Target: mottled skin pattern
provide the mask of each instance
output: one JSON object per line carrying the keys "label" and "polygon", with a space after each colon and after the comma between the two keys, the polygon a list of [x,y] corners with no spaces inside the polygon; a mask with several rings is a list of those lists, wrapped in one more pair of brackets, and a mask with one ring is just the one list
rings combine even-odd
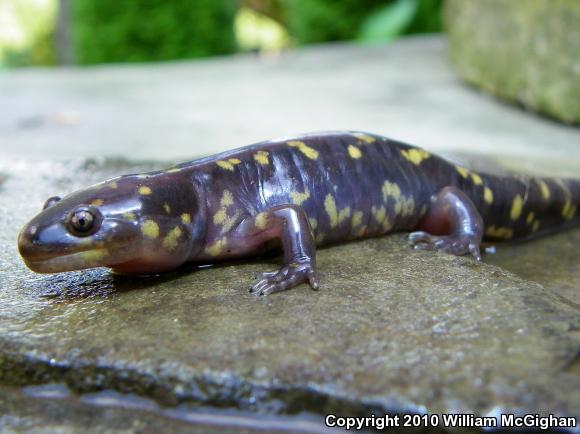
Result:
{"label": "mottled skin pattern", "polygon": [[213,262],[258,255],[275,248],[282,251],[284,265],[279,271],[263,274],[251,291],[263,295],[290,288],[306,281],[317,288],[315,252],[317,246],[353,239],[378,236],[395,231],[417,231],[410,234],[411,243],[417,248],[441,250],[460,255],[469,253],[479,260],[482,238],[493,241],[519,239],[539,235],[580,223],[576,208],[580,202],[580,183],[575,180],[522,177],[502,177],[480,174],[452,164],[423,150],[379,136],[354,132],[329,132],[265,142],[187,163],[162,171],[117,177],[62,198],[49,198],[43,211],[24,227],[19,236],[19,249],[28,266],[36,272],[58,272],[106,265],[117,272],[146,274],[170,271],[187,262]]}

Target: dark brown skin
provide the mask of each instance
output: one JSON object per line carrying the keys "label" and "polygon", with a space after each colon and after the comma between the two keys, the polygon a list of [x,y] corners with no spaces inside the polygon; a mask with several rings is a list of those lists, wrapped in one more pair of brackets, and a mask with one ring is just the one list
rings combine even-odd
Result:
{"label": "dark brown skin", "polygon": [[329,132],[265,142],[187,163],[162,171],[119,177],[74,193],[62,199],[50,197],[44,210],[23,228],[19,236],[19,249],[28,266],[36,272],[56,272],[102,266],[124,273],[150,274],[170,271],[187,262],[206,263],[259,255],[274,248],[283,251],[283,266],[280,270],[262,275],[250,291],[262,295],[289,289],[307,280],[313,288],[318,287],[315,258],[315,247],[353,239],[378,236],[397,231],[414,231],[408,236],[415,248],[440,250],[457,255],[470,254],[479,261],[481,240],[499,241],[534,237],[579,224],[580,183],[576,180],[524,177],[502,177],[480,174],[452,164],[423,150],[379,136],[354,132]]}

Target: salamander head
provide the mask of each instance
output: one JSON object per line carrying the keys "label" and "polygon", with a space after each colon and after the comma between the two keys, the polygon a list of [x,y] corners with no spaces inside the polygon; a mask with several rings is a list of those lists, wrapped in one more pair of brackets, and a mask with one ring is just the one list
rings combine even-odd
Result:
{"label": "salamander head", "polygon": [[[52,197],[47,200],[42,211],[21,230],[18,239],[19,251],[27,266],[34,271],[41,273],[51,273],[106,266],[120,272],[146,274],[167,271],[177,267],[186,261],[196,239],[203,235],[201,230],[203,226],[199,219],[196,196],[192,188],[176,182],[161,183],[156,181],[156,175],[146,176],[131,175],[107,181],[77,192],[63,198]],[[164,185],[156,189],[156,185]]]}

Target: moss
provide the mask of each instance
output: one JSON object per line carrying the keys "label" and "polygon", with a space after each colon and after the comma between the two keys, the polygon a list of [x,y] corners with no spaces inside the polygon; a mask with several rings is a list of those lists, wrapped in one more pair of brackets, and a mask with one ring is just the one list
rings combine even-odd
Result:
{"label": "moss", "polygon": [[550,116],[567,123],[580,123],[580,64],[578,60],[580,49],[580,3],[575,0],[524,0],[517,2],[509,0],[461,1],[449,0],[445,12],[449,32],[451,60],[460,75],[467,81],[497,96],[518,103],[531,110]]}

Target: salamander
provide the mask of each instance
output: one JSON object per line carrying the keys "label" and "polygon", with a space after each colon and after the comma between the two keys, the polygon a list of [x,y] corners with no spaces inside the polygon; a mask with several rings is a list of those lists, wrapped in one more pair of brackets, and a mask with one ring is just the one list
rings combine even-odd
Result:
{"label": "salamander", "polygon": [[480,247],[483,240],[500,241],[530,238],[579,224],[580,180],[523,176],[498,176],[480,173],[447,161],[423,149],[377,135],[359,132],[324,132],[264,142],[180,164],[165,170],[115,177],[62,198],[52,197],[47,200],[42,211],[21,230],[18,240],[20,254],[29,268],[40,273],[51,273],[105,266],[119,273],[153,274],[171,271],[188,262],[209,263],[259,255],[272,250],[282,252],[283,264],[280,269],[260,275],[250,291],[262,296],[308,282],[313,289],[318,287],[315,252],[317,247],[349,240],[379,236],[397,231],[409,231],[410,244],[418,249],[434,249],[457,255],[470,255],[481,261]]}

